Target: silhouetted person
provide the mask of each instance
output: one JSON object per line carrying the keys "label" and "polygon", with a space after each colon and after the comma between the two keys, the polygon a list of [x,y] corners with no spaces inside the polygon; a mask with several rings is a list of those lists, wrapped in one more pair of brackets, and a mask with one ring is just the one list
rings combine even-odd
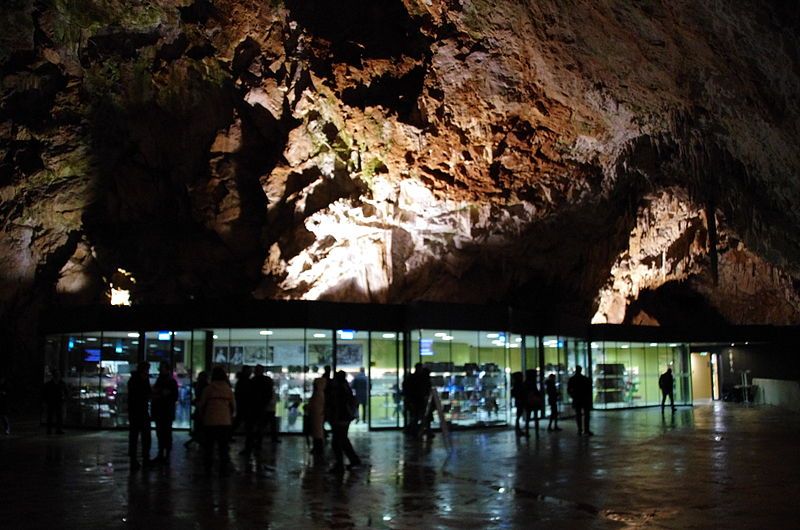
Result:
{"label": "silhouetted person", "polygon": [[149,379],[149,363],[143,362],[138,365],[137,369],[131,376],[128,382],[128,410],[129,432],[129,456],[132,470],[138,469],[140,465],[137,459],[137,445],[141,436],[143,465],[147,465],[151,462],[149,458],[151,442],[151,421],[149,407],[152,391]]}
{"label": "silhouetted person", "polygon": [[551,373],[545,381],[545,390],[549,407],[550,405],[550,416],[548,426],[548,431],[558,431],[562,430],[558,426],[558,400],[559,396],[557,387],[555,374]]}
{"label": "silhouetted person", "polygon": [[659,381],[659,387],[662,393],[661,409],[662,413],[664,412],[665,404],[667,397],[669,397],[670,404],[672,412],[676,410],[674,403],[674,378],[672,374],[672,369],[668,368],[665,373],[660,376]]}
{"label": "silhouetted person", "polygon": [[422,365],[420,362],[415,364],[414,372],[410,372],[405,375],[402,385],[402,392],[404,404],[404,408],[407,416],[406,421],[406,433],[410,435],[416,435],[418,429],[420,412],[417,411],[418,400],[417,396],[419,392],[419,378]]}
{"label": "silhouetted person", "polygon": [[325,402],[325,389],[328,382],[327,378],[321,377],[313,380],[313,385],[312,394],[309,400],[307,407],[309,434],[312,439],[312,454],[319,457],[323,456],[324,450],[324,440]]}
{"label": "silhouetted person", "polygon": [[431,399],[432,385],[430,368],[426,366],[422,366],[419,377],[419,394],[416,399],[418,400],[417,407],[421,414],[420,419],[421,420],[419,434],[423,434],[429,439],[435,437],[431,427],[433,419],[433,406],[428,410],[428,405]]}
{"label": "silhouetted person", "polygon": [[7,382],[5,377],[0,377],[0,423],[2,423],[2,432],[7,435],[10,434],[11,426],[9,418],[9,392]]}
{"label": "silhouetted person", "polygon": [[212,466],[214,445],[216,444],[220,463],[220,472],[225,471],[228,461],[228,445],[235,409],[234,395],[223,367],[215,366],[212,371],[211,381],[203,392],[198,405],[199,413],[203,423],[204,437],[204,462],[206,471],[210,472]]}
{"label": "silhouetted person", "polygon": [[51,434],[54,427],[56,434],[63,434],[63,407],[64,401],[67,395],[67,388],[58,370],[53,370],[51,380],[46,383],[43,389],[43,399],[46,409],[46,424],[47,434]]}
{"label": "silhouetted person", "polygon": [[592,389],[591,380],[582,374],[582,367],[576,366],[574,375],[568,381],[567,391],[573,402],[573,406],[575,410],[579,436],[585,433],[588,437],[594,434],[590,429],[590,412],[592,404]]}
{"label": "silhouetted person", "polygon": [[[360,411],[360,419],[365,422],[367,421],[367,406],[369,394],[369,382],[365,373],[365,369],[361,367],[358,374],[353,378],[352,386]],[[357,424],[359,420],[358,416],[355,420]]]}
{"label": "silhouetted person", "polygon": [[272,379],[265,375],[265,370],[264,366],[259,364],[255,368],[255,372],[249,386],[248,411],[245,420],[246,440],[245,447],[241,454],[249,454],[253,451],[260,451],[262,446],[263,433],[267,416],[267,409],[274,393],[274,383]]}
{"label": "silhouetted person", "polygon": [[511,396],[513,400],[516,411],[515,428],[515,432],[517,437],[523,436],[525,434],[520,425],[520,419],[527,418],[528,416],[526,412],[527,404],[527,397],[525,393],[523,373],[519,371],[511,373]]}
{"label": "silhouetted person", "polygon": [[252,368],[248,365],[244,365],[240,371],[236,375],[236,382],[234,387],[234,391],[236,410],[236,414],[231,429],[231,435],[235,434],[238,428],[243,425],[250,414],[249,406],[250,396],[250,378],[252,374]]}
{"label": "silhouetted person", "polygon": [[169,464],[170,455],[172,447],[172,427],[175,416],[176,403],[178,399],[178,386],[168,362],[162,361],[159,366],[159,375],[152,389],[152,414],[156,427],[156,432],[158,443],[158,454],[155,462]]}
{"label": "silhouetted person", "polygon": [[344,470],[344,456],[346,453],[349,463],[348,468],[359,466],[362,462],[355,452],[349,439],[348,434],[350,423],[357,415],[357,404],[351,388],[346,379],[345,371],[338,371],[334,377],[329,394],[326,398],[326,416],[332,428],[332,448],[336,462],[329,472],[341,474]]}
{"label": "silhouetted person", "polygon": [[209,383],[208,378],[208,373],[205,371],[200,371],[197,376],[197,380],[194,384],[194,395],[193,404],[195,409],[192,416],[192,426],[189,435],[189,439],[183,444],[188,449],[192,442],[196,442],[201,443],[202,437],[202,421],[198,412],[198,404],[203,391]]}
{"label": "silhouetted person", "polygon": [[525,377],[524,386],[527,403],[525,429],[525,435],[529,436],[529,426],[531,412],[533,415],[535,431],[538,437],[540,411],[543,409],[543,397],[538,382],[538,375],[537,370],[533,369],[525,370]]}
{"label": "silhouetted person", "polygon": [[265,428],[269,429],[272,443],[276,444],[281,442],[279,436],[279,423],[277,415],[278,391],[275,384],[275,380],[267,374],[265,377],[271,384],[271,388],[268,401],[266,403],[265,414],[264,416]]}

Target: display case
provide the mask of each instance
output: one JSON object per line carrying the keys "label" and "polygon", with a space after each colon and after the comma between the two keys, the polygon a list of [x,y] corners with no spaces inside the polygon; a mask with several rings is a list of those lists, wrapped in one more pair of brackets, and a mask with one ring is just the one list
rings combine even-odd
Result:
{"label": "display case", "polygon": [[625,401],[626,390],[625,373],[625,365],[621,363],[597,363],[595,370],[595,403],[601,404],[616,403],[621,403]]}

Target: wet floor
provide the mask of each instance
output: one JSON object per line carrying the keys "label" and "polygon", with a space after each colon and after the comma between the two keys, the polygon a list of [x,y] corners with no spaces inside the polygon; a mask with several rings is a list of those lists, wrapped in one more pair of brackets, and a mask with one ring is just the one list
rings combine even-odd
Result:
{"label": "wet floor", "polygon": [[409,442],[397,431],[353,435],[354,446],[367,465],[339,476],[327,473],[328,464],[314,464],[301,437],[288,437],[273,448],[269,443],[257,458],[238,457],[241,444],[232,445],[230,473],[205,475],[198,448],[183,449],[184,433],[178,433],[171,466],[130,472],[125,432],[74,432],[50,437],[29,431],[0,438],[0,501],[4,528],[356,528],[559,528],[686,527],[771,528],[797,527],[800,520],[800,416],[773,408],[746,408],[736,405],[720,404],[681,409],[663,418],[658,409],[594,413],[594,438],[578,438],[574,424],[566,420],[560,433],[545,432],[517,443],[512,429],[454,433],[450,450],[440,435],[430,442]]}

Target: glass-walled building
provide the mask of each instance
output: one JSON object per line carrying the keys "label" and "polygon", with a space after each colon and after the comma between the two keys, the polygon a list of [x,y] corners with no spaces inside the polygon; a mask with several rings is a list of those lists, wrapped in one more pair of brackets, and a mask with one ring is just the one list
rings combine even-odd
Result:
{"label": "glass-walled building", "polygon": [[659,387],[659,377],[668,369],[672,369],[674,380],[674,396],[676,404],[691,404],[691,374],[688,361],[688,349],[686,344],[678,343],[650,343],[615,341],[593,341],[591,345],[592,370],[590,376],[593,380],[594,396],[594,408],[605,409],[660,405],[662,393]]}
{"label": "glass-walled building", "polygon": [[[679,342],[611,340],[590,336],[594,328],[587,328],[587,335],[532,333],[500,312],[461,306],[453,313],[450,306],[420,313],[415,306],[378,306],[361,304],[275,303],[264,305],[269,311],[200,318],[178,312],[165,316],[132,309],[115,314],[113,319],[97,319],[96,331],[55,331],[44,339],[44,379],[49,379],[53,370],[61,371],[70,393],[65,406],[65,424],[103,429],[127,427],[127,382],[140,361],[148,360],[151,383],[155,382],[160,361],[171,365],[179,390],[175,426],[188,429],[192,420],[194,385],[200,373],[220,364],[225,368],[234,387],[244,366],[262,365],[275,383],[275,407],[281,433],[301,433],[314,379],[321,377],[326,366],[345,372],[360,406],[353,430],[398,429],[406,425],[402,382],[418,362],[428,369],[441,406],[442,418],[453,428],[509,425],[517,415],[510,394],[511,373],[521,372],[535,378],[544,393],[544,382],[551,374],[556,379],[561,417],[573,414],[566,383],[580,365],[592,381],[594,407],[600,410],[660,405],[661,394],[657,380],[668,367],[674,372],[676,404],[692,404],[692,375],[688,344]],[[192,320],[216,320],[227,323],[240,320],[249,326],[190,326]],[[92,322],[91,318],[77,314],[74,322]],[[77,328],[69,319],[59,327]],[[433,426],[439,426],[441,416],[436,412]],[[254,321],[270,322],[274,325],[253,325]]]}

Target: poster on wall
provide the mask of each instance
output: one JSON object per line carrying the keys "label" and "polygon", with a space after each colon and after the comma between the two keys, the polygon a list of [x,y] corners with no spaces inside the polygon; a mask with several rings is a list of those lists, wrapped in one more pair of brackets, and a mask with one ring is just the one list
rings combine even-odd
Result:
{"label": "poster on wall", "polygon": [[304,348],[302,344],[286,343],[276,343],[269,347],[272,360],[270,364],[273,364],[285,366],[301,366],[305,365],[305,361]]}
{"label": "poster on wall", "polygon": [[253,365],[259,364],[263,365],[272,364],[272,355],[268,355],[267,351],[267,347],[263,345],[257,346],[244,346],[244,364]]}
{"label": "poster on wall", "polygon": [[309,344],[309,364],[319,366],[332,365],[332,344]]}
{"label": "poster on wall", "polygon": [[359,367],[363,366],[363,345],[359,343],[354,343],[350,344],[337,344],[337,367]]}
{"label": "poster on wall", "polygon": [[215,346],[214,351],[213,363],[217,364],[227,364],[228,360],[228,346]]}
{"label": "poster on wall", "polygon": [[231,365],[239,366],[243,364],[244,358],[244,346],[232,346],[229,350],[229,361]]}

